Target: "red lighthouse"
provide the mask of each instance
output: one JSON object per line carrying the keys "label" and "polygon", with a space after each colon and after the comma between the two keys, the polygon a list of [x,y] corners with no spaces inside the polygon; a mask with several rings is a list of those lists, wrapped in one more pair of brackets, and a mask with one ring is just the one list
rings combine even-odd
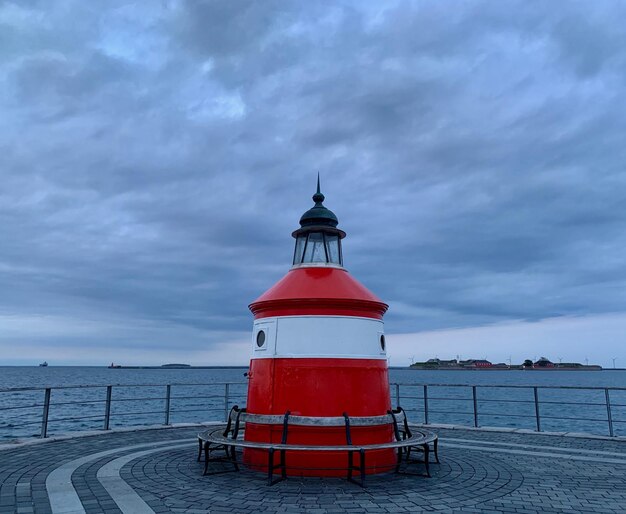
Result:
{"label": "red lighthouse", "polygon": [[[250,364],[247,411],[254,414],[283,414],[289,410],[293,415],[323,417],[384,415],[391,408],[385,340],[382,318],[388,306],[351,276],[343,266],[342,241],[346,234],[337,228],[338,220],[334,213],[324,206],[318,178],[317,191],[313,197],[315,205],[301,216],[299,229],[293,232],[295,247],[292,268],[284,277],[249,306],[255,318],[252,343],[253,353]],[[345,473],[346,455],[330,453],[294,453],[288,457],[288,475],[331,475]],[[326,445],[345,445],[345,430],[337,427],[295,427],[290,432],[291,443]],[[354,427],[352,437],[355,444],[373,444],[391,441],[393,437],[391,426]],[[247,423],[245,435],[246,440],[280,442],[281,429],[275,426]],[[396,458],[393,450],[382,450],[368,455],[369,472],[384,472],[395,466]],[[267,461],[265,455],[247,449],[244,460],[251,466],[263,468]]]}

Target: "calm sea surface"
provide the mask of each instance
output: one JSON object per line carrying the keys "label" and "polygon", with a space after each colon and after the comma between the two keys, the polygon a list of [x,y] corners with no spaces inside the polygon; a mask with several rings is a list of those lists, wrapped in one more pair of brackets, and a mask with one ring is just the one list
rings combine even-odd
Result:
{"label": "calm sea surface", "polygon": [[[245,405],[246,380],[243,374],[247,368],[211,369],[113,369],[98,367],[51,367],[0,367],[0,389],[27,387],[43,388],[36,391],[0,392],[0,439],[35,436],[40,434],[45,387],[52,387],[48,433],[102,428],[106,406],[107,385],[113,385],[110,418],[110,427],[165,423],[166,383],[171,385],[169,422],[174,423],[224,419],[226,383],[230,383],[228,390],[228,407],[234,404]],[[501,426],[536,429],[536,417],[533,386],[621,387],[626,389],[626,371],[429,371],[402,369],[390,369],[390,383],[400,383],[400,404],[409,411],[410,420],[422,423],[428,410],[428,422],[474,425],[474,404],[471,387],[445,387],[440,385],[477,386],[476,404],[479,426]],[[541,429],[547,431],[581,431],[608,435],[609,429],[605,390],[542,389],[538,390]],[[626,435],[626,391],[609,392],[614,435]],[[428,384],[426,410],[423,384]],[[392,402],[395,406],[396,387],[392,385]],[[85,385],[96,386],[61,389],[54,388]]]}

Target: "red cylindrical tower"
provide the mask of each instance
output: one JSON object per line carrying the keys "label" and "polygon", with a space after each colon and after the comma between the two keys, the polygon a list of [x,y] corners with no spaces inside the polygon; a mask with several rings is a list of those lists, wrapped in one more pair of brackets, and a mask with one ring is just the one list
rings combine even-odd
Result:
{"label": "red cylindrical tower", "polygon": [[[382,318],[388,306],[352,277],[343,266],[341,242],[346,233],[337,228],[338,221],[334,213],[324,206],[318,178],[317,192],[313,197],[315,205],[300,218],[300,228],[292,234],[296,240],[292,269],[282,279],[249,306],[254,316],[253,353],[250,365],[247,411],[256,414],[284,414],[288,409],[294,415],[322,417],[342,416],[344,412],[351,416],[383,416],[391,407],[384,331]],[[324,476],[345,474],[346,455],[340,453],[290,452],[287,459],[288,474]],[[330,427],[294,427],[289,428],[289,442],[297,444],[345,445],[345,429]],[[353,444],[372,444],[391,441],[393,436],[390,426],[352,428]],[[246,423],[245,440],[280,442],[281,427]],[[368,473],[383,472],[395,467],[396,457],[392,449],[368,453]],[[267,464],[266,454],[246,449],[244,461],[249,465],[263,469]]]}

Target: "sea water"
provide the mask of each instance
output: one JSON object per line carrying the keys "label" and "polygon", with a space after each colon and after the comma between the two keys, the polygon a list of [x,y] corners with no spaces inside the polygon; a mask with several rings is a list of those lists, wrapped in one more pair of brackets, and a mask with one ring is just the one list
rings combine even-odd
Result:
{"label": "sea water", "polygon": [[[111,369],[104,367],[0,367],[0,436],[3,440],[40,435],[45,388],[51,388],[48,434],[103,428],[108,384],[113,386],[109,428],[165,423],[197,422],[224,419],[225,408],[236,404],[244,406],[247,386],[246,368],[180,369]],[[626,388],[626,371],[505,371],[474,370],[452,371],[417,370],[392,368],[390,372],[392,405],[399,404],[408,410],[410,421],[450,424],[509,427],[537,429],[537,421],[533,386],[537,386],[541,431],[577,431],[608,435],[609,429],[605,388]],[[609,393],[614,435],[626,435],[626,391],[611,389]],[[169,415],[167,419],[167,384],[170,384]],[[11,388],[40,388],[36,390],[2,391]],[[563,389],[563,387],[592,387],[601,389]],[[426,392],[429,401],[424,401],[424,385],[428,386]],[[475,404],[472,386],[477,386]]]}

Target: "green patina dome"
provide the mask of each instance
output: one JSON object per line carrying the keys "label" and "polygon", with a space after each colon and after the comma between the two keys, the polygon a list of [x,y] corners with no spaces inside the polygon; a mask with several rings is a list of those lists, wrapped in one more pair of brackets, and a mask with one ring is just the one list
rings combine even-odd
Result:
{"label": "green patina dome", "polygon": [[300,221],[301,227],[316,226],[325,226],[336,227],[338,223],[338,219],[334,213],[323,205],[325,197],[320,191],[320,184],[319,175],[318,173],[317,190],[312,198],[315,203],[315,205],[301,216]]}

